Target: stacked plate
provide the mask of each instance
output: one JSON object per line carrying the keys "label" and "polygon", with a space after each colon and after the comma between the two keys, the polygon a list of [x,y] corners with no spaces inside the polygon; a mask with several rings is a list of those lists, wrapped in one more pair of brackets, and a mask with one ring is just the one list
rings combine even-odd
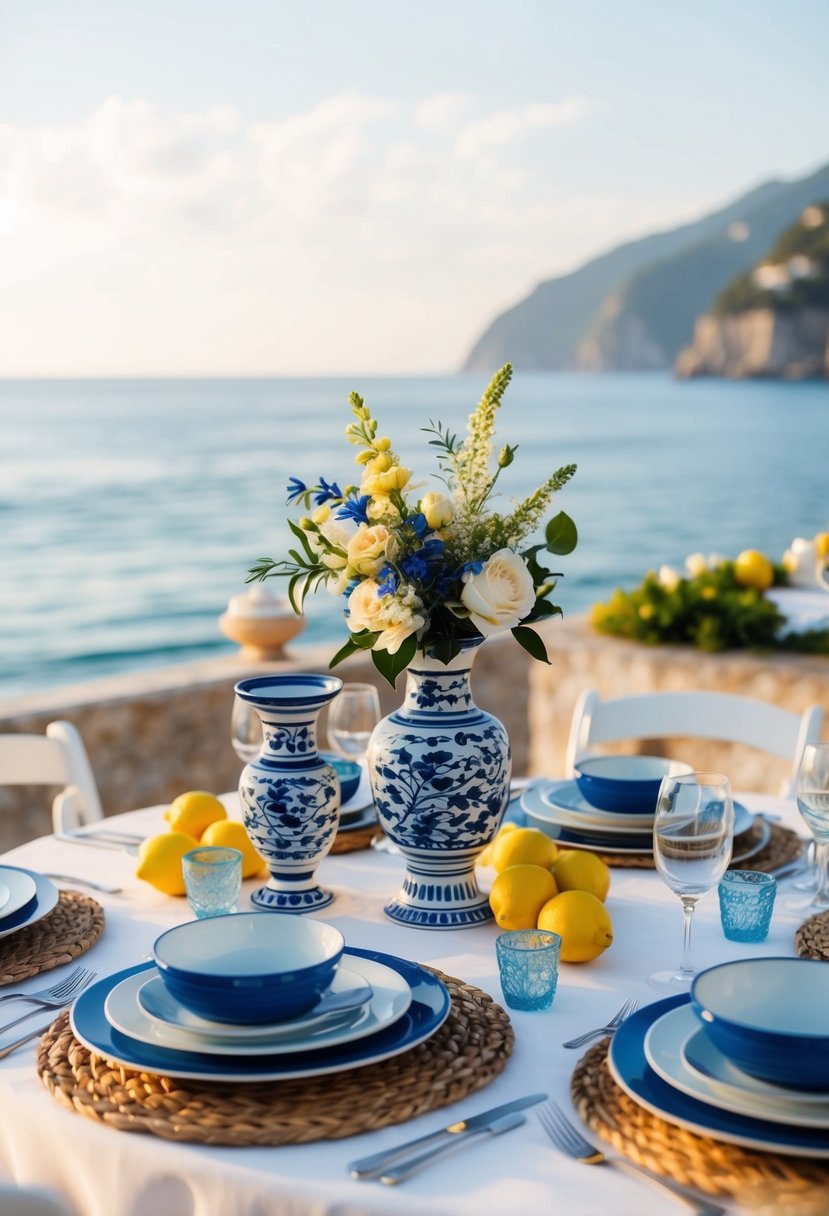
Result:
{"label": "stacked plate", "polygon": [[0,938],[5,938],[40,920],[53,910],[59,899],[59,891],[49,879],[35,872],[16,867],[0,866]]}
{"label": "stacked plate", "polygon": [[431,1036],[447,1018],[450,1008],[449,992],[439,979],[418,965],[390,955],[347,947],[330,991],[335,993],[370,984],[372,995],[364,1005],[347,1013],[315,1014],[313,1010],[290,1021],[250,1025],[207,1021],[174,1000],[153,962],[119,971],[89,987],[77,1000],[71,1014],[72,1031],[88,1048],[119,1064],[187,1080],[262,1081],[322,1075],[370,1064],[405,1052]]}
{"label": "stacked plate", "polygon": [[[643,808],[641,814],[601,810],[586,801],[575,780],[563,781],[540,780],[529,785],[522,794],[520,804],[529,826],[537,827],[568,848],[638,855],[652,854],[653,808]],[[734,855],[732,861],[742,862],[761,850],[769,841],[771,829],[766,820],[754,816],[739,803],[735,803]],[[747,836],[757,823],[761,831]]]}
{"label": "stacked plate", "polygon": [[340,811],[339,832],[356,831],[373,825],[377,820],[369,782],[367,772],[364,767],[358,788],[350,799],[342,804]]}
{"label": "stacked plate", "polygon": [[711,1042],[686,995],[661,1000],[638,1011],[619,1028],[612,1042],[609,1057],[613,1077],[634,1101],[666,1120],[700,1134],[747,1147],[788,1154],[829,1159],[829,1091],[816,1092],[762,1081],[742,1070]]}

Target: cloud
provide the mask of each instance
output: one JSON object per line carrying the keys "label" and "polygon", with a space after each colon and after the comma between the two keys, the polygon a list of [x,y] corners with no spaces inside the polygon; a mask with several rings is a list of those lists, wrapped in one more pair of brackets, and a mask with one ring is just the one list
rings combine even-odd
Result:
{"label": "cloud", "polygon": [[531,133],[576,123],[591,114],[597,105],[595,99],[579,96],[572,96],[556,104],[535,103],[514,109],[501,111],[467,125],[458,136],[455,149],[462,157],[471,158],[495,148],[514,143]]}
{"label": "cloud", "polygon": [[473,100],[466,94],[444,92],[426,99],[415,107],[413,114],[413,122],[416,127],[427,130],[443,129],[456,124],[469,109]]}

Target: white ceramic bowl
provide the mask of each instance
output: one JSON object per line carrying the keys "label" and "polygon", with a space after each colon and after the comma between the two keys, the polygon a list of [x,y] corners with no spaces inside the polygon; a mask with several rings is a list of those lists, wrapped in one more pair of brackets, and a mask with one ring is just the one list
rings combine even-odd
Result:
{"label": "white ceramic bowl", "polygon": [[246,1024],[269,1022],[292,1018],[314,1007],[332,982],[345,946],[343,935],[331,925],[297,916],[266,912],[254,912],[207,918],[182,924],[162,934],[154,944],[154,958],[167,989],[181,1005],[210,1020]]}

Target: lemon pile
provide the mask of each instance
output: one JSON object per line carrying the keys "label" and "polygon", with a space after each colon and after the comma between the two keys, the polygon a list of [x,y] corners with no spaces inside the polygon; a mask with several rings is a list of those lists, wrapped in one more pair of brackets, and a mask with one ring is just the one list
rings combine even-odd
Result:
{"label": "lemon pile", "polygon": [[604,905],[610,886],[610,870],[596,854],[579,850],[560,850],[554,841],[536,828],[523,828],[509,823],[504,825],[479,860],[493,866],[497,873],[490,892],[489,901],[498,926],[506,930],[538,928],[558,933],[562,939],[560,957],[563,962],[586,962],[597,958],[613,941],[612,921]]}
{"label": "lemon pile", "polygon": [[168,895],[185,895],[185,888],[181,862],[184,855],[199,845],[237,848],[242,854],[242,874],[244,879],[262,873],[267,869],[264,860],[254,847],[243,823],[228,819],[225,807],[215,795],[206,791],[190,791],[177,797],[164,814],[170,830],[144,840],[139,848],[136,876]]}

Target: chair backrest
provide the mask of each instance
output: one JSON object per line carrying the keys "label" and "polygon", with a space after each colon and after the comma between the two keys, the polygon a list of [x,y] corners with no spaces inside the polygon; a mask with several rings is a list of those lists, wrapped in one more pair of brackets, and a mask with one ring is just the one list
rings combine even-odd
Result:
{"label": "chair backrest", "polygon": [[603,701],[596,689],[583,692],[574,710],[566,758],[567,774],[572,775],[576,761],[596,750],[596,744],[651,738],[699,738],[747,745],[789,760],[792,766],[790,777],[785,784],[784,793],[792,792],[800,758],[806,744],[820,741],[824,711],[816,704],[799,714],[752,698],[717,692],[683,692],[651,693]]}
{"label": "chair backrest", "polygon": [[45,735],[23,734],[0,735],[0,785],[38,785],[63,787],[53,802],[53,826],[55,831],[63,831],[102,818],[103,812],[93,772],[79,732],[68,721],[55,721],[48,725]]}

